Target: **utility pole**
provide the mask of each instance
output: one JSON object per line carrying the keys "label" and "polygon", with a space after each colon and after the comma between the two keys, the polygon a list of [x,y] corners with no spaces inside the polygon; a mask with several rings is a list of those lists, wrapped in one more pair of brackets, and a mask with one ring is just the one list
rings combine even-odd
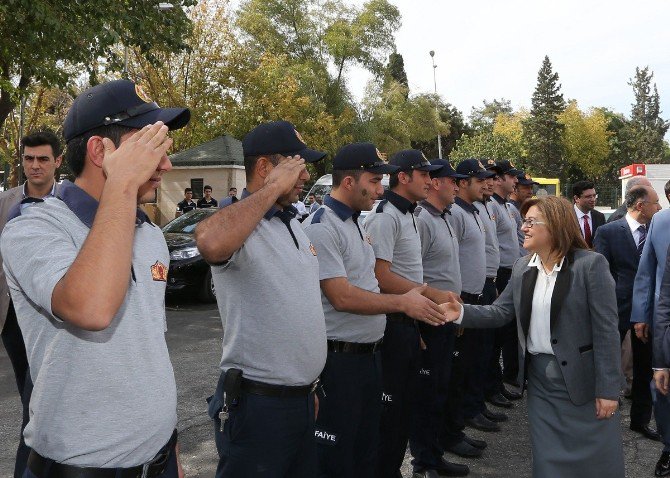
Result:
{"label": "utility pole", "polygon": [[[436,71],[437,65],[435,64],[434,57],[435,53],[432,49],[429,53],[431,57],[432,61],[433,70],[434,84],[435,102],[435,106],[436,114],[439,120],[438,98],[437,96],[436,79]],[[438,152],[438,156],[441,160],[442,158],[441,135],[438,129],[437,138]]]}

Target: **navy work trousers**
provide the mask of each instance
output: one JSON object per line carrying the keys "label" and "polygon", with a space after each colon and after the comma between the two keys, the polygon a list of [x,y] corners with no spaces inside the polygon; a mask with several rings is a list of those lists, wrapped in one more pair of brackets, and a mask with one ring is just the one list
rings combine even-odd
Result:
{"label": "navy work trousers", "polygon": [[23,436],[23,431],[28,422],[29,416],[29,404],[33,386],[30,374],[26,351],[21,331],[19,327],[13,304],[10,302],[5,323],[1,334],[2,342],[6,349],[12,365],[18,390],[22,404],[22,422],[20,433],[19,443],[16,454],[14,473],[14,478],[18,478],[22,477],[25,471],[30,449],[25,443]]}
{"label": "navy work trousers", "polygon": [[219,416],[223,403],[223,373],[214,396],[209,398],[209,414],[213,419],[216,445],[219,456],[216,478],[258,477],[269,478],[313,478],[316,474],[316,444],[314,436],[314,394],[298,397],[281,398],[265,396],[242,392],[238,400],[228,410],[229,414],[222,431]]}
{"label": "navy work trousers", "polygon": [[422,357],[417,394],[418,400],[410,436],[410,447],[413,458],[412,463],[414,471],[418,472],[430,469],[438,469],[443,466],[441,458],[444,452],[439,440],[447,399],[454,347],[456,326],[452,324],[437,327],[420,323],[420,332],[427,348],[420,353]]}
{"label": "navy work trousers", "polygon": [[382,403],[381,399],[382,391],[381,350],[373,353],[351,353],[329,352],[321,378],[324,396],[320,396],[319,411],[316,423],[317,458],[319,470],[318,477],[367,478],[374,476],[376,464]]}
{"label": "navy work trousers", "polygon": [[[505,325],[494,330],[494,346],[490,368],[488,372],[488,376],[487,385],[485,390],[487,398],[502,391],[503,387],[503,378],[513,377],[509,381],[516,382],[516,377],[518,373],[518,340],[516,320],[513,320]],[[495,285],[498,295],[502,294],[510,279],[512,270],[509,268],[499,268]],[[503,360],[504,372],[500,362],[501,354]]]}
{"label": "navy work trousers", "polygon": [[383,406],[380,430],[380,445],[378,453],[377,478],[394,478],[402,476],[400,470],[406,451],[416,400],[416,394],[420,361],[420,342],[418,326],[411,320],[398,321],[388,318],[381,350],[382,354],[383,389],[382,398]]}
{"label": "navy work trousers", "polygon": [[[465,419],[474,418],[485,410],[485,390],[489,382],[489,372],[491,365],[491,358],[493,354],[495,329],[466,329],[463,336],[475,336],[466,340],[471,350],[463,351],[466,361],[464,384],[463,415]],[[487,278],[483,290],[482,305],[490,305],[495,301],[497,294],[495,283],[491,278]]]}

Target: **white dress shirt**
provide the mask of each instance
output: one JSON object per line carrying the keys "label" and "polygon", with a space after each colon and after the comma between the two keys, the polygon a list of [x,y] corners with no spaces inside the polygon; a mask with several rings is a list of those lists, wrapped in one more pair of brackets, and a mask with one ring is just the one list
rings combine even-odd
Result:
{"label": "white dress shirt", "polygon": [[639,231],[639,227],[644,225],[636,221],[628,212],[625,217],[629,227],[631,230],[636,247],[639,243],[641,235],[641,232]]}
{"label": "white dress shirt", "polygon": [[591,210],[587,213],[582,212],[574,203],[573,205],[583,237],[585,237],[584,228],[584,221],[583,217],[585,216],[588,218],[588,222],[590,229],[592,238],[594,236],[593,225],[591,214]]}
{"label": "white dress shirt", "polygon": [[551,310],[551,300],[558,273],[563,265],[564,257],[559,263],[555,265],[551,273],[547,273],[542,263],[538,254],[534,254],[527,266],[538,268],[538,274],[532,298],[532,310],[530,320],[529,334],[527,340],[527,349],[530,354],[554,354],[551,345],[550,316]]}

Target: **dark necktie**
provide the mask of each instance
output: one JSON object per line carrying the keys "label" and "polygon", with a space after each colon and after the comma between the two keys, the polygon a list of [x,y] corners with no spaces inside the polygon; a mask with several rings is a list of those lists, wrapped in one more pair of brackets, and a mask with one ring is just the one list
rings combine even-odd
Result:
{"label": "dark necktie", "polygon": [[584,238],[587,244],[590,248],[593,246],[592,241],[592,234],[587,215],[583,215],[584,229]]}
{"label": "dark necktie", "polygon": [[638,254],[641,256],[644,246],[646,240],[647,230],[646,226],[641,224],[638,228],[639,233],[640,231],[640,236],[637,248]]}

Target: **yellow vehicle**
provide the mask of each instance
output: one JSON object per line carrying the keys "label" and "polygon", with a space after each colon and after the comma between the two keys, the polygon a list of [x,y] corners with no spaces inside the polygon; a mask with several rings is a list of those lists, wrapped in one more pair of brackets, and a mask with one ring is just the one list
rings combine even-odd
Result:
{"label": "yellow vehicle", "polygon": [[533,177],[533,181],[539,183],[539,185],[533,185],[533,195],[536,196],[552,195],[553,196],[561,196],[560,180],[556,178],[543,178]]}

